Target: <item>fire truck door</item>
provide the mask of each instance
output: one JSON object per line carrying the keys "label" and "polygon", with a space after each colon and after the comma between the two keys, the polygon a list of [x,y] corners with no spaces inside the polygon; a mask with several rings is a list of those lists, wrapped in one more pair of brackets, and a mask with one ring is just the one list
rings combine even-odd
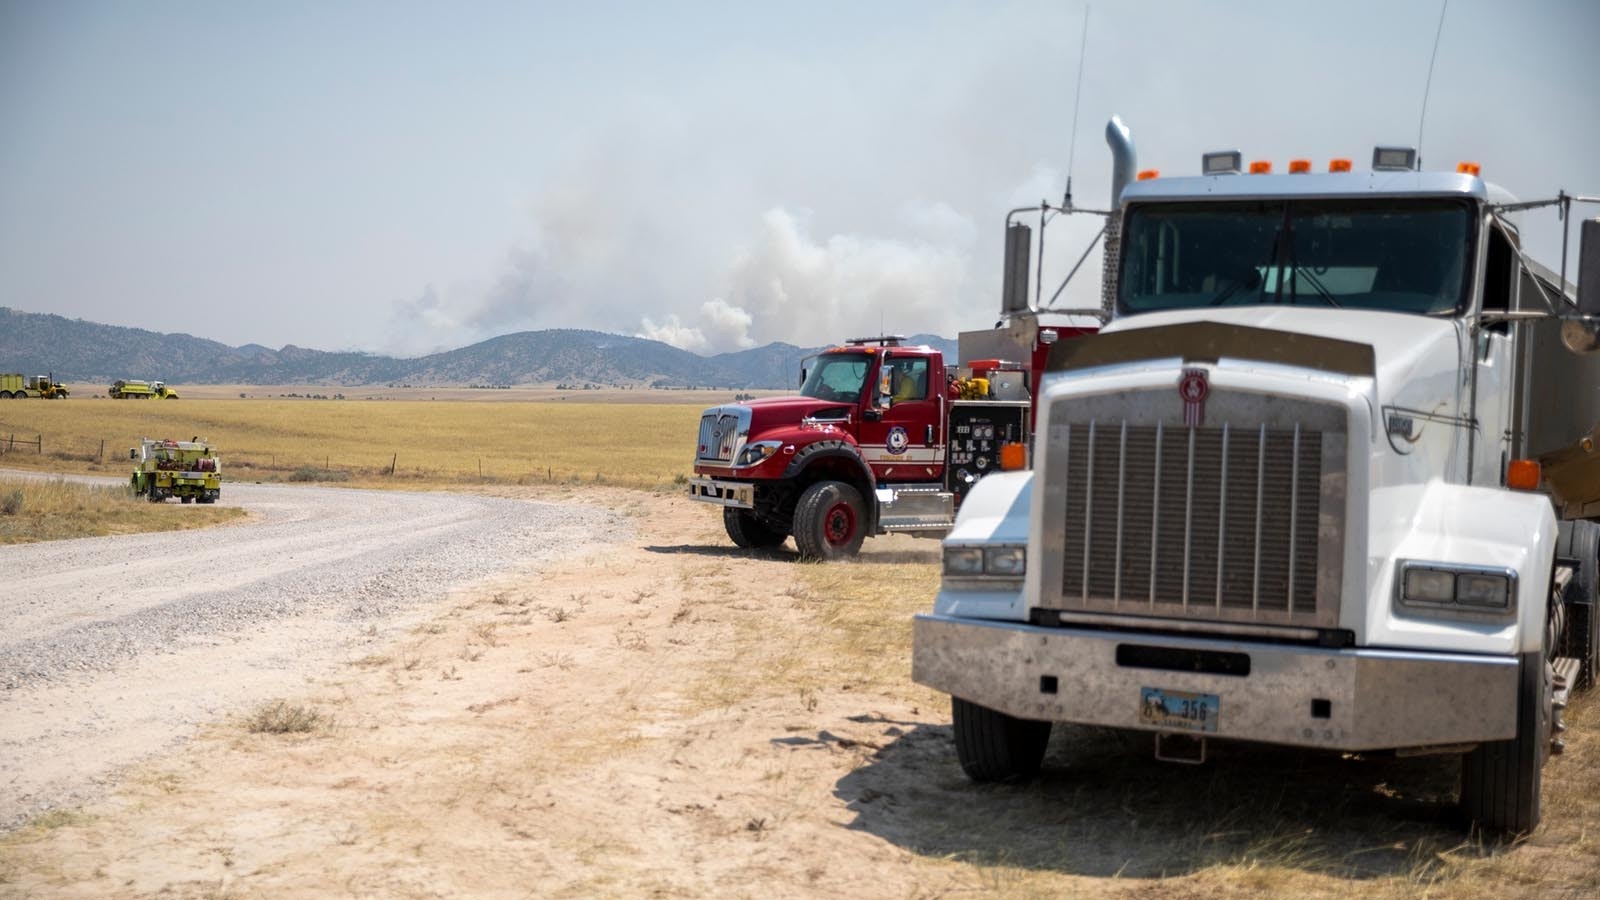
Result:
{"label": "fire truck door", "polygon": [[[896,355],[889,353],[880,364],[892,372],[892,389],[886,406],[877,406],[882,417],[863,421],[860,431],[861,448],[878,480],[899,482],[932,481],[942,478],[945,448],[943,414],[942,371],[935,370],[930,357],[922,355]],[[878,384],[870,385],[875,397]]]}

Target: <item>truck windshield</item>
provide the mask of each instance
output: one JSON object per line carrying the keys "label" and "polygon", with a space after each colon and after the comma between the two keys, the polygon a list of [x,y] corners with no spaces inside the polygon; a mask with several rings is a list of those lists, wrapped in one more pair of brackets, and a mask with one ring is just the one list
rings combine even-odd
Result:
{"label": "truck windshield", "polygon": [[1451,199],[1357,200],[1304,199],[1231,202],[1141,204],[1130,209],[1125,224],[1118,291],[1120,311],[1129,312],[1265,304],[1361,308],[1436,315],[1453,313],[1463,304],[1473,220],[1470,203]]}
{"label": "truck windshield", "polygon": [[865,382],[871,359],[867,354],[842,353],[838,354],[824,354],[819,358],[801,388],[801,395],[823,400],[855,402],[859,397]]}

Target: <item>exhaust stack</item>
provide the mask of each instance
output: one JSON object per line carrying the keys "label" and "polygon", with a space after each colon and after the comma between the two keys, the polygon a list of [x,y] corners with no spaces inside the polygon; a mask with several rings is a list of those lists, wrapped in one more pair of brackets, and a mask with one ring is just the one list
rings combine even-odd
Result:
{"label": "exhaust stack", "polygon": [[1104,238],[1102,290],[1102,308],[1109,317],[1115,307],[1117,290],[1118,260],[1120,248],[1120,217],[1121,195],[1124,189],[1133,178],[1137,164],[1136,150],[1130,131],[1117,116],[1112,116],[1106,127],[1105,136],[1113,156],[1112,187],[1109,208],[1111,214],[1107,220]]}

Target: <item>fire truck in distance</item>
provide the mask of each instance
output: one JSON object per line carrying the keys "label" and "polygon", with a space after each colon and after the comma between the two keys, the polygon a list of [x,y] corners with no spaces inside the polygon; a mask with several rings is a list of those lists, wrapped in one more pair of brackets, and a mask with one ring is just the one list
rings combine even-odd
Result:
{"label": "fire truck in distance", "polygon": [[[775,547],[791,536],[803,558],[834,559],[856,554],[866,536],[899,532],[939,538],[949,529],[960,501],[979,478],[996,471],[1026,467],[1032,426],[1032,398],[1043,361],[1055,342],[1093,332],[1099,322],[1064,313],[1022,341],[1005,329],[960,335],[961,365],[949,364],[940,349],[909,345],[899,336],[854,339],[809,358],[801,373],[799,394],[707,408],[701,418],[690,498],[722,506],[726,531],[735,544],[746,549]],[[1008,257],[1028,247],[1007,244]]]}
{"label": "fire truck in distance", "polygon": [[114,399],[178,399],[180,395],[174,390],[169,388],[161,381],[147,382],[140,380],[116,380],[108,390],[108,395]]}
{"label": "fire truck in distance", "polygon": [[137,463],[131,478],[131,487],[136,495],[146,496],[150,502],[158,503],[175,496],[183,503],[213,504],[220,496],[220,461],[209,443],[196,439],[191,441],[159,440],[143,438],[139,447],[129,449],[129,457]]}
{"label": "fire truck in distance", "polygon": [[0,398],[21,399],[25,398],[66,399],[70,393],[67,387],[54,380],[52,375],[25,376],[19,373],[0,374]]}

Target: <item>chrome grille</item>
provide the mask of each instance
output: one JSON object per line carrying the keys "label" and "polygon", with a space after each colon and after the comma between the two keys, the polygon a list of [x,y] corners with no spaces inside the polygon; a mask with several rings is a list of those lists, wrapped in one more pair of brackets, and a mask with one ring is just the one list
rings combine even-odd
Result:
{"label": "chrome grille", "polygon": [[696,459],[700,462],[719,462],[731,464],[742,438],[739,413],[714,407],[702,416],[698,438]]}
{"label": "chrome grille", "polygon": [[1062,528],[1045,542],[1045,608],[1335,628],[1342,568],[1345,440],[1342,411],[1323,405],[1241,398],[1232,411],[1253,413],[1242,426],[1219,416],[1229,405],[1213,397],[1212,424],[1192,429],[1181,424],[1181,408],[1137,422],[1105,412],[1162,412],[1129,396],[1058,406],[1046,433],[1045,501]]}

